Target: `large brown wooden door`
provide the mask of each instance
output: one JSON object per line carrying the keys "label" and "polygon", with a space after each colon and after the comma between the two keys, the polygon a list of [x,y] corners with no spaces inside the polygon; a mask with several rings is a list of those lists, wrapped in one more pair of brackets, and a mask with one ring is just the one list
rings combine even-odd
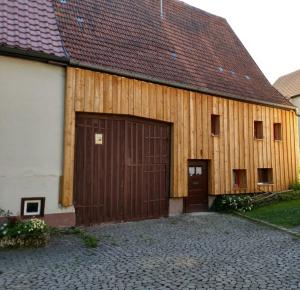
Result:
{"label": "large brown wooden door", "polygon": [[185,198],[185,212],[195,212],[209,209],[208,208],[208,160],[190,160],[188,166],[188,197]]}
{"label": "large brown wooden door", "polygon": [[76,221],[77,225],[86,224],[93,224],[105,222],[128,221],[167,216],[168,212],[170,157],[170,126],[165,123],[156,122],[137,118],[106,115],[86,114],[77,114],[76,119],[74,193],[74,202],[76,213]]}

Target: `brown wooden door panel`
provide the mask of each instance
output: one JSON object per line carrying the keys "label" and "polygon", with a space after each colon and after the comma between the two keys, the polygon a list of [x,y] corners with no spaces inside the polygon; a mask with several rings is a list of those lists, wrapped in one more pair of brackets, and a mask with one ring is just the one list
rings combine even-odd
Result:
{"label": "brown wooden door panel", "polygon": [[[170,157],[170,129],[169,124],[128,117],[88,114],[77,114],[76,119],[74,198],[76,213],[77,224],[92,224],[116,221],[127,221],[166,216],[168,212]],[[102,134],[102,144],[96,144],[96,134]]]}
{"label": "brown wooden door panel", "polygon": [[190,160],[188,166],[188,197],[185,198],[185,212],[194,212],[196,211],[207,210],[208,206],[208,160]]}

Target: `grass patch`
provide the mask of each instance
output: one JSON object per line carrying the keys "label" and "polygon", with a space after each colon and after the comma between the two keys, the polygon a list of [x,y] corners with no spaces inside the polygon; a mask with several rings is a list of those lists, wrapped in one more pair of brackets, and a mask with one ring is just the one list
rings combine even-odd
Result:
{"label": "grass patch", "polygon": [[98,246],[99,240],[93,235],[89,233],[83,229],[75,227],[70,227],[72,228],[61,229],[55,228],[51,228],[51,233],[52,235],[61,234],[69,234],[78,235],[83,241],[86,247],[92,248],[96,248]]}
{"label": "grass patch", "polygon": [[280,202],[292,200],[296,200],[300,199],[300,191],[288,191],[286,192],[270,193],[266,193],[255,195],[253,199],[255,208],[256,207],[260,207],[264,206],[269,205]]}
{"label": "grass patch", "polygon": [[269,222],[270,223],[288,228],[297,227],[295,226],[300,226],[300,199],[295,199],[293,200],[289,200],[275,203],[256,208],[249,212],[245,213],[245,215],[254,218]]}

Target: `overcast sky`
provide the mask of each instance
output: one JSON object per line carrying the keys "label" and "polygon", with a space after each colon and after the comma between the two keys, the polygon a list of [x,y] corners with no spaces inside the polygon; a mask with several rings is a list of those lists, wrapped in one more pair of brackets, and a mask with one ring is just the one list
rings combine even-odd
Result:
{"label": "overcast sky", "polygon": [[229,23],[268,79],[272,83],[280,76],[291,72],[300,69],[300,19],[299,15],[300,11],[300,0],[252,0],[248,1],[238,0],[183,0],[183,1],[206,11],[226,18]]}

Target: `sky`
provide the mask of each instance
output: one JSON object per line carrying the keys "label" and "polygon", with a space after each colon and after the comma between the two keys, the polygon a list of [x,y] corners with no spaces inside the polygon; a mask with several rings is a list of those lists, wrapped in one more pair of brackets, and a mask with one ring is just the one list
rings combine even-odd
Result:
{"label": "sky", "polygon": [[229,23],[246,48],[268,79],[273,84],[278,77],[300,69],[300,19],[299,15],[300,9],[300,1],[298,0],[236,0],[182,0],[185,2],[206,11],[226,18]]}

